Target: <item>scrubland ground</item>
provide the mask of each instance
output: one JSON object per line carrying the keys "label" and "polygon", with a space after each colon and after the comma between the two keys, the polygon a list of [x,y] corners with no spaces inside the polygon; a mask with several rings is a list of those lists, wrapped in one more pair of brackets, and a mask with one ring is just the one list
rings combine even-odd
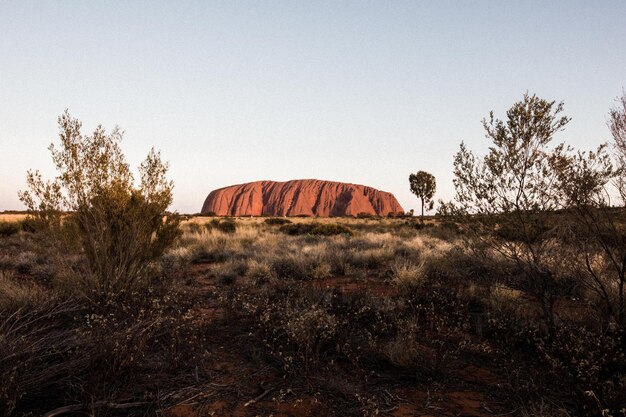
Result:
{"label": "scrubland ground", "polygon": [[[432,221],[424,226],[414,219],[221,219],[198,217],[184,221],[178,243],[153,266],[153,279],[146,288],[95,300],[77,290],[81,274],[80,253],[60,252],[37,232],[1,225],[0,232],[0,412],[7,416],[52,414],[206,416],[368,416],[372,415],[405,416],[554,416],[619,414],[626,401],[624,341],[603,327],[594,298],[585,288],[572,284],[573,268],[565,268],[547,320],[545,306],[530,283],[524,281],[515,265],[490,248],[469,244],[462,227],[454,223]],[[575,260],[554,258],[555,265],[575,265]],[[563,256],[572,256],[564,247]]]}

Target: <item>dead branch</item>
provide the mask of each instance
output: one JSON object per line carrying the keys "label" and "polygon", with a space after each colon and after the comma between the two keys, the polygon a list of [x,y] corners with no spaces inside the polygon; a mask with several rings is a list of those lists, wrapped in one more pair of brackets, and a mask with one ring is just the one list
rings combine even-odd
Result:
{"label": "dead branch", "polygon": [[[149,402],[135,402],[118,404],[105,401],[99,401],[89,405],[93,408],[125,409],[144,406],[150,404]],[[69,405],[57,408],[44,414],[43,417],[53,417],[61,415],[72,412],[80,411],[89,407],[85,404],[75,404],[73,405]]]}

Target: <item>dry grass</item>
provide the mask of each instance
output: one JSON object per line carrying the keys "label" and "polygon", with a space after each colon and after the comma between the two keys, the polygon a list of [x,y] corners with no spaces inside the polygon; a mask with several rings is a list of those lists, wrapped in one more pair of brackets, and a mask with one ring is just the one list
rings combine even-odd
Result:
{"label": "dry grass", "polygon": [[28,217],[26,213],[0,213],[0,222],[19,222],[24,220]]}

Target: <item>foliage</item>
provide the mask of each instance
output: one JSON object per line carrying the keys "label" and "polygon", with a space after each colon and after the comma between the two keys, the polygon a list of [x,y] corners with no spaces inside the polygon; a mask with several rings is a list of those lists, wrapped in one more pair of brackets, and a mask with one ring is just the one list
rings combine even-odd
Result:
{"label": "foliage", "polygon": [[140,183],[135,188],[132,174],[119,145],[123,135],[119,127],[108,133],[99,125],[89,137],[81,133],[82,122],[72,118],[67,111],[58,118],[60,147],[53,145],[49,148],[58,173],[53,181],[44,181],[39,171],[29,171],[27,177],[28,190],[19,193],[21,201],[28,207],[31,214],[43,223],[52,234],[57,233],[57,238],[63,222],[76,224],[82,248],[90,273],[83,282],[87,290],[99,293],[116,293],[146,282],[152,261],[156,259],[173,243],[179,232],[179,220],[176,214],[167,214],[166,210],[172,201],[173,182],[166,180],[167,164],[162,162],[159,152],[151,150],[146,159],[139,167]]}
{"label": "foliage", "polygon": [[609,111],[609,120],[608,125],[614,141],[614,148],[617,159],[618,174],[616,178],[616,184],[622,201],[626,201],[626,91],[623,91],[622,95],[617,101],[617,105]]}
{"label": "foliage", "polygon": [[595,152],[573,154],[563,143],[551,146],[554,135],[565,127],[571,119],[560,115],[563,110],[563,103],[558,104],[525,94],[523,100],[514,104],[507,112],[507,121],[496,119],[491,111],[489,120],[483,120],[486,136],[493,142],[486,156],[479,158],[461,143],[460,150],[455,157],[454,166],[457,212],[474,214],[466,219],[479,239],[516,263],[541,304],[545,319],[552,324],[554,304],[558,295],[555,271],[551,269],[551,261],[561,255],[560,236],[562,232],[560,225],[552,220],[548,214],[562,208],[567,207],[575,200],[585,205],[591,195],[608,182],[611,170],[602,146]]}
{"label": "foliage", "polygon": [[488,120],[482,120],[487,137],[493,142],[487,155],[482,158],[476,156],[462,143],[454,161],[456,200],[466,211],[478,214],[511,213],[546,211],[559,209],[559,193],[554,180],[556,173],[553,169],[554,163],[561,160],[565,152],[565,144],[559,144],[552,148],[549,147],[555,133],[563,129],[570,119],[559,115],[563,109],[563,103],[558,104],[525,94],[523,100],[514,104],[507,112],[507,120],[503,121],[495,118],[492,111]]}
{"label": "foliage", "polygon": [[[600,302],[598,307],[606,325],[615,325],[622,330],[626,330],[626,219],[624,205],[626,174],[626,92],[619,102],[621,106],[611,110],[609,114],[609,127],[614,139],[615,168],[603,145],[595,152],[579,153],[568,160],[558,181],[568,205],[572,207],[577,224],[573,241],[578,243],[579,251],[584,257],[584,262],[581,268],[584,272],[581,276],[581,283],[595,295]],[[604,188],[609,178],[614,180],[619,208],[611,208],[612,198],[611,193]]]}

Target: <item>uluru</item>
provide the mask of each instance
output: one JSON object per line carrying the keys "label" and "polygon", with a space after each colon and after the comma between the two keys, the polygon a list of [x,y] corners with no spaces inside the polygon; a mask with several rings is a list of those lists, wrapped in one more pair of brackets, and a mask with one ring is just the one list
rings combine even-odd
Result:
{"label": "uluru", "polygon": [[385,216],[405,213],[393,194],[362,185],[312,179],[302,179],[283,182],[269,181],[258,181],[225,187],[212,191],[206,198],[200,213],[207,214],[212,213],[219,216],[316,216],[322,217],[333,216],[354,216],[362,214]]}

